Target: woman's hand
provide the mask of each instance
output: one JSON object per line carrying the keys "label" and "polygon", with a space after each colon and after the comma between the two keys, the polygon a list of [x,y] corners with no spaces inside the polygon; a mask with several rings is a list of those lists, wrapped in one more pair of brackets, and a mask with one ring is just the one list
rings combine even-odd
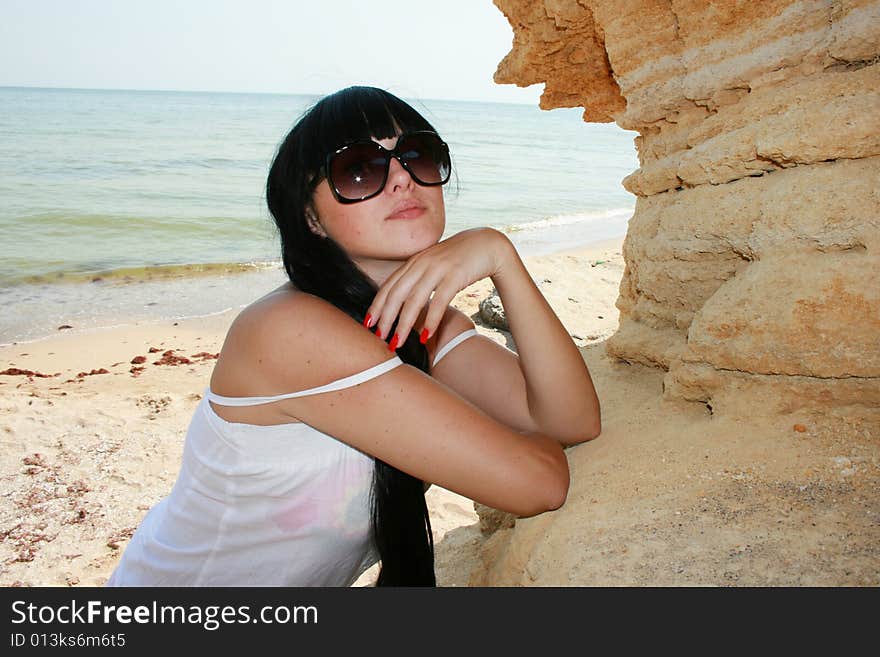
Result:
{"label": "woman's hand", "polygon": [[[367,310],[365,324],[369,329],[378,326],[378,335],[389,341],[389,349],[394,350],[404,342],[413,328],[420,332],[420,339],[423,344],[435,333],[450,303],[457,293],[475,282],[494,275],[500,271],[510,257],[518,257],[510,239],[494,228],[482,227],[462,231],[412,256],[384,282]],[[415,323],[427,303],[429,307],[423,325],[414,328]],[[396,339],[390,333],[396,319]]]}

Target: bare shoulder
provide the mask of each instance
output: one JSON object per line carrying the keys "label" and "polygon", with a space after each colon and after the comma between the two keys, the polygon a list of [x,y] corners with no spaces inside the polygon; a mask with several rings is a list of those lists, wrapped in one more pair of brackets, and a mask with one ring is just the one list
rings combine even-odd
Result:
{"label": "bare shoulder", "polygon": [[246,307],[233,322],[226,337],[211,383],[222,387],[226,396],[243,396],[280,394],[315,387],[369,367],[391,356],[383,342],[348,315],[320,297],[297,290],[281,287]]}
{"label": "bare shoulder", "polygon": [[293,343],[308,348],[314,347],[358,326],[358,322],[329,302],[315,295],[282,286],[246,307],[234,321],[230,331],[239,333],[252,345],[258,347],[274,346],[279,348],[282,344]]}

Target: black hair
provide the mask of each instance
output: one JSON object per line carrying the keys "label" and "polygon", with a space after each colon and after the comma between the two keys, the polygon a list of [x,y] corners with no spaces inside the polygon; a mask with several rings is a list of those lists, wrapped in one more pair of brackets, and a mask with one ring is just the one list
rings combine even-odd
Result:
{"label": "black hair", "polygon": [[[317,235],[307,226],[306,209],[310,204],[314,181],[326,155],[350,140],[367,138],[386,139],[408,130],[434,130],[427,120],[405,102],[384,90],[371,87],[349,87],[321,99],[299,119],[280,146],[270,169],[266,188],[267,204],[280,233],[283,265],[292,283],[299,289],[324,299],[361,323],[379,288],[331,238]],[[371,533],[381,561],[377,586],[435,586],[433,535],[422,481],[376,458],[370,498]],[[396,352],[401,360],[428,373],[428,354],[412,329]]]}

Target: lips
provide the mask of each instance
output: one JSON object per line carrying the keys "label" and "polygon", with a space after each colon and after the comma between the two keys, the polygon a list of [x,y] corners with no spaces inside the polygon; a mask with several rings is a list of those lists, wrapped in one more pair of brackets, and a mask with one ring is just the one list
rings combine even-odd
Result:
{"label": "lips", "polygon": [[421,216],[425,211],[425,206],[416,201],[408,200],[398,204],[388,216],[387,219],[411,219]]}

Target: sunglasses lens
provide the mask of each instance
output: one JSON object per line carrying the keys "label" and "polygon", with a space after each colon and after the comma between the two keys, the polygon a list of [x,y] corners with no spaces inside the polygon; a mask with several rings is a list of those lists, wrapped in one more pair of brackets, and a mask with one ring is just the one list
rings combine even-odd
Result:
{"label": "sunglasses lens", "polygon": [[[342,201],[352,202],[368,198],[380,192],[385,184],[392,154],[374,142],[354,142],[342,148],[330,157],[328,172],[329,181]],[[448,149],[437,134],[429,132],[416,132],[400,138],[394,151],[403,165],[417,183],[423,185],[439,185],[448,182],[451,171]]]}
{"label": "sunglasses lens", "polygon": [[417,182],[424,185],[432,185],[443,184],[448,180],[451,169],[448,150],[437,135],[430,133],[417,133],[406,137],[399,142],[397,149],[401,159]]}
{"label": "sunglasses lens", "polygon": [[329,172],[330,181],[341,197],[351,200],[357,200],[373,194],[382,188],[387,170],[388,162],[388,157],[377,144],[360,143],[349,146],[331,158]]}

